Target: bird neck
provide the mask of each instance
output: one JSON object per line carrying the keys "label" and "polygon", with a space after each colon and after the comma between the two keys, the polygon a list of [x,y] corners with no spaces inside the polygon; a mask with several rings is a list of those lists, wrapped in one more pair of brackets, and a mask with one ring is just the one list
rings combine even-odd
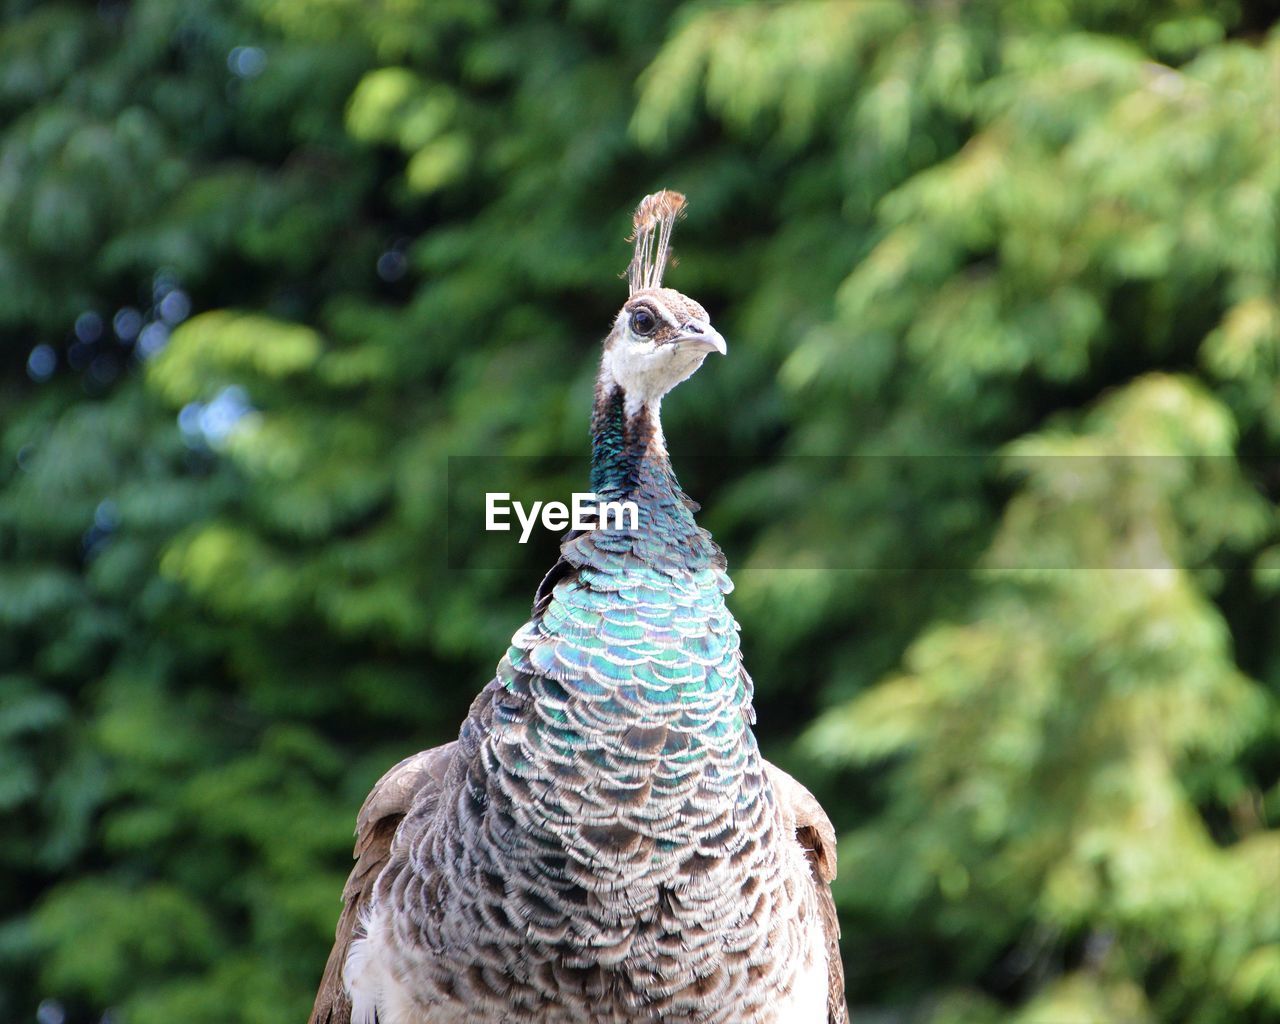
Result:
{"label": "bird neck", "polygon": [[683,535],[696,528],[671,464],[661,426],[658,400],[642,403],[632,400],[620,385],[603,376],[598,384],[591,426],[592,442],[591,489],[602,500],[636,502],[643,514],[660,515],[664,526],[677,528],[676,533]]}

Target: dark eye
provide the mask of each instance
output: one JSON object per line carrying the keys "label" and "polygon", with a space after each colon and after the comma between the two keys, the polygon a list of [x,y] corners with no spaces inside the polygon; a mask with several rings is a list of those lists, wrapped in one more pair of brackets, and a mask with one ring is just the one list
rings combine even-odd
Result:
{"label": "dark eye", "polygon": [[657,321],[654,315],[647,308],[639,308],[632,313],[631,320],[631,327],[636,334],[647,336],[653,334],[657,326]]}

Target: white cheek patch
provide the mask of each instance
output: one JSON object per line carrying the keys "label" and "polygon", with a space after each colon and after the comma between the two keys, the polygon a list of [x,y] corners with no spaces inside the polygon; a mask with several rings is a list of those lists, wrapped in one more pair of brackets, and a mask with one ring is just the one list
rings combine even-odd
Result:
{"label": "white cheek patch", "polygon": [[695,352],[672,345],[654,345],[620,338],[605,352],[605,367],[611,377],[625,391],[629,409],[657,403],[670,389],[695,371],[706,355],[702,352]]}

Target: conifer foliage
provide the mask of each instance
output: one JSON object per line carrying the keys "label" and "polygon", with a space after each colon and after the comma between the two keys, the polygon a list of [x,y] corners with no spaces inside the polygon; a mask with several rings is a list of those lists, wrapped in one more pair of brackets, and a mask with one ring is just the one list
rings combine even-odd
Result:
{"label": "conifer foliage", "polygon": [[[332,935],[357,803],[387,763],[450,736],[522,620],[544,562],[448,517],[449,456],[509,454],[510,473],[546,482],[550,454],[584,454],[595,343],[624,292],[598,283],[625,268],[628,213],[640,195],[670,185],[692,199],[670,282],[706,302],[732,353],[664,412],[673,450],[716,457],[683,479],[729,556],[765,749],[811,781],[842,834],[839,885],[850,1005],[895,1021],[967,1024],[1081,1021],[1259,1022],[1280,1016],[1280,475],[1280,36],[1265,5],[1227,2],[972,4],[800,0],[768,4],[299,0],[106,0],[95,5],[8,0],[0,15],[0,1019],[30,1020],[45,999],[79,1022],[262,1024],[304,1018]],[[488,569],[460,571],[444,554],[458,539],[486,546]]]}

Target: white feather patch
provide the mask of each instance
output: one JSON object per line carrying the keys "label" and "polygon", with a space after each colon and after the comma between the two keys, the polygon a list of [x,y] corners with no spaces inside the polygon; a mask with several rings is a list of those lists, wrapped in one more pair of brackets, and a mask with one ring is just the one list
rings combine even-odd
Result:
{"label": "white feather patch", "polygon": [[677,384],[689,377],[703,362],[706,353],[673,345],[656,345],[647,341],[635,341],[627,336],[619,339],[604,352],[604,368],[609,377],[622,388],[627,397],[627,416],[633,415],[645,406],[650,406],[655,414],[661,398]]}
{"label": "white feather patch", "polygon": [[809,929],[808,948],[803,965],[797,973],[790,991],[775,1004],[776,1018],[779,1024],[828,1024],[828,967],[825,943],[819,927]]}

